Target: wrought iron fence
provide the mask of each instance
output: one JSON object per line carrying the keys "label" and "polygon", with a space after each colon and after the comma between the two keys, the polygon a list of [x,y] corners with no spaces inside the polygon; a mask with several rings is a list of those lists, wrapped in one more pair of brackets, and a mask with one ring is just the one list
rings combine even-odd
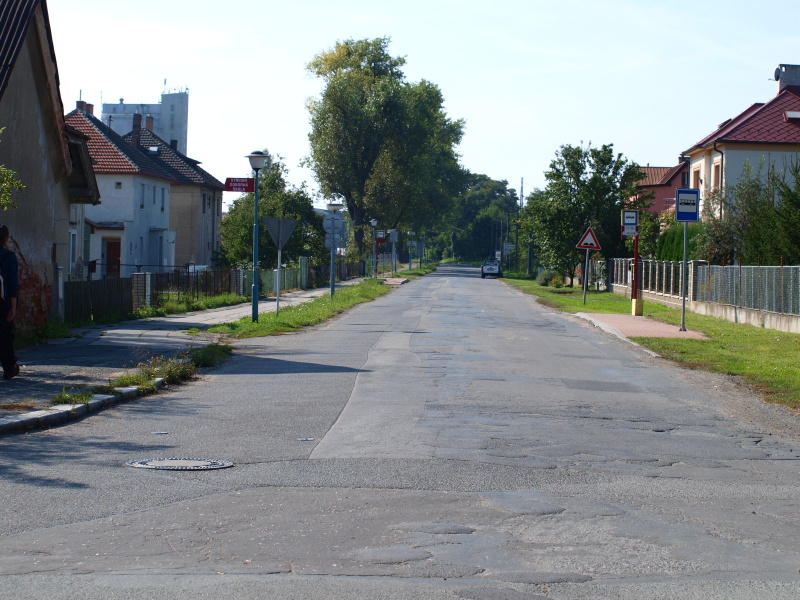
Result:
{"label": "wrought iron fence", "polygon": [[183,301],[216,296],[229,293],[237,293],[235,278],[239,275],[240,271],[224,270],[226,271],[207,270],[199,271],[177,270],[172,272],[151,274],[151,303],[156,306],[160,306],[171,300]]}

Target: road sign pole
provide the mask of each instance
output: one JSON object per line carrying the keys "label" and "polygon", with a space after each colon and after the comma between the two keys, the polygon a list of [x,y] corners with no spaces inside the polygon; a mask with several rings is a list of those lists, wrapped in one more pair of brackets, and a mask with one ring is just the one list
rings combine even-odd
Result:
{"label": "road sign pole", "polygon": [[[279,314],[280,306],[281,278],[282,243],[278,243],[278,257],[277,274],[275,283],[276,295],[276,315]],[[282,233],[283,219],[280,219],[278,226],[278,236],[282,241]]]}
{"label": "road sign pole", "polygon": [[675,192],[676,210],[675,214],[677,222],[684,222],[684,239],[681,284],[682,306],[680,331],[686,331],[685,318],[688,276],[688,224],[691,222],[698,222],[700,215],[700,191],[697,189],[689,189],[677,188]]}
{"label": "road sign pole", "polygon": [[251,319],[254,324],[258,322],[259,283],[259,263],[258,259],[259,253],[259,226],[258,207],[259,203],[258,184],[259,170],[255,168],[254,199],[254,212],[253,235],[253,277],[251,295]]}
{"label": "road sign pole", "polygon": [[583,305],[587,304],[586,303],[588,284],[589,255],[590,252],[587,248],[586,253],[585,264],[583,276]]}
{"label": "road sign pole", "polygon": [[683,264],[681,280],[682,300],[681,322],[680,331],[687,331],[685,322],[686,310],[687,289],[688,269],[688,262],[687,258],[688,252],[688,222],[684,222],[683,253]]}

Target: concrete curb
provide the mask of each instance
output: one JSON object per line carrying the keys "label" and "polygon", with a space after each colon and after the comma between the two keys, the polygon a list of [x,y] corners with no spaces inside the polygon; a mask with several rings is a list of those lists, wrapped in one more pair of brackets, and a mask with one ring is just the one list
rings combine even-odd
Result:
{"label": "concrete curb", "polygon": [[[83,418],[91,414],[96,413],[117,404],[130,401],[143,395],[138,386],[114,388],[114,394],[93,394],[86,403],[55,405],[51,408],[0,418],[0,435],[23,432],[40,429],[44,429],[60,425]],[[165,384],[161,377],[153,381],[158,389],[162,388]]]}

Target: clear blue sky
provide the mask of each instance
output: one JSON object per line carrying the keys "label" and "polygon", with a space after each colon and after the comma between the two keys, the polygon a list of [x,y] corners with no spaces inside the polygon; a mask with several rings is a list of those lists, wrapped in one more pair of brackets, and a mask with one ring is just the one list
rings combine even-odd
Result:
{"label": "clear blue sky", "polygon": [[157,102],[164,87],[189,89],[189,127],[188,154],[218,178],[249,176],[246,154],[262,147],[285,158],[290,182],[316,188],[312,173],[298,164],[308,153],[309,122],[305,99],[319,95],[322,85],[304,70],[314,55],[345,39],[391,37],[390,53],[406,57],[405,73],[410,81],[426,79],[441,87],[449,116],[466,120],[466,133],[459,149],[462,164],[471,171],[506,180],[517,190],[523,177],[526,193],[545,184],[544,174],[561,144],[614,144],[616,150],[642,165],[673,166],[681,152],[753,103],[773,98],[778,84],[769,80],[778,64],[800,64],[800,2],[713,0],[691,4],[661,1],[587,0],[435,0],[395,2],[344,0],[227,0],[139,0],[135,3],[100,0],[48,0],[65,110],[72,110],[80,94],[100,112],[102,102]]}

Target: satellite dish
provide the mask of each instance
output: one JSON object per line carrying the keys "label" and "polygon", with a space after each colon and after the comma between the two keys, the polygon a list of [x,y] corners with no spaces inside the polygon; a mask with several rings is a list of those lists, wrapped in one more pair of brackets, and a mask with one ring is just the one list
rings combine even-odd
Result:
{"label": "satellite dish", "polygon": [[779,67],[775,69],[774,77],[775,81],[779,81],[781,76],[781,68]]}

